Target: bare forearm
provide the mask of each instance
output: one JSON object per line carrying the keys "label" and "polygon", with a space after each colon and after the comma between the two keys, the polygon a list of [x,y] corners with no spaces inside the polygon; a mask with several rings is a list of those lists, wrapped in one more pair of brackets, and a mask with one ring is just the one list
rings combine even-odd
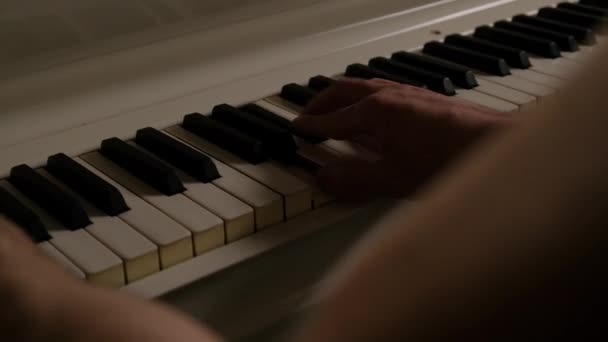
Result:
{"label": "bare forearm", "polygon": [[80,288],[73,293],[64,305],[41,325],[43,333],[33,337],[37,341],[67,341],[71,342],[84,341],[88,342],[103,341],[123,342],[142,341],[162,342],[167,341],[191,341],[195,342],[219,341],[219,338],[196,322],[170,309],[155,303],[145,301],[114,292],[88,288]]}
{"label": "bare forearm", "polygon": [[594,238],[592,230],[601,218],[602,209],[595,206],[606,204],[608,164],[608,117],[601,108],[607,108],[602,89],[608,89],[608,70],[599,64],[608,57],[606,50],[583,77],[572,84],[578,85],[562,93],[571,95],[545,106],[542,111],[528,114],[536,116],[486,149],[430,191],[416,210],[410,213],[398,211],[381,225],[376,237],[358,248],[352,260],[334,277],[327,282],[328,291],[322,295],[318,310],[301,332],[297,341],[375,340],[458,337],[458,333],[477,331],[503,306],[511,305],[505,294],[524,295],[553,275],[554,268],[576,260],[584,254]]}

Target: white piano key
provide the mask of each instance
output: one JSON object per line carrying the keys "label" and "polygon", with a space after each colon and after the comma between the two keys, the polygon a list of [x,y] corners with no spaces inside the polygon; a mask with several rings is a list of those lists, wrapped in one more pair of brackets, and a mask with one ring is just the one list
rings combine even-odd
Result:
{"label": "white piano key", "polygon": [[[323,167],[329,164],[339,161],[343,155],[339,152],[322,144],[315,144],[309,143],[300,138],[293,136],[298,148],[298,154],[318,167]],[[312,196],[313,208],[318,208],[334,200],[334,198],[320,188],[310,171],[305,170],[298,166],[281,166],[286,170],[307,183],[312,188]],[[292,120],[298,116],[284,108],[279,107],[271,103],[264,101],[260,101],[255,103],[267,110],[287,119]]]}
{"label": "white piano key", "polygon": [[[255,220],[253,208],[244,203],[235,197],[222,190],[212,183],[204,183],[174,167],[174,170],[187,189],[184,194],[195,202],[209,210],[218,216],[224,221],[226,233],[227,242],[233,242],[255,232]],[[155,158],[158,158],[133,142],[128,143],[143,152],[148,154]]]}
{"label": "white piano key", "polygon": [[577,71],[577,68],[566,65],[559,62],[560,59],[548,59],[537,57],[529,57],[532,64],[531,70],[546,74],[566,80],[571,80],[574,78]]}
{"label": "white piano key", "polygon": [[585,64],[585,60],[588,56],[588,54],[584,51],[578,50],[580,51],[572,52],[562,51],[561,54],[562,54],[562,58],[560,59],[564,59],[566,63],[571,63],[575,65],[579,68],[583,66]]}
{"label": "white piano key", "polygon": [[589,60],[591,56],[590,50],[585,49],[585,47],[580,47],[582,48],[578,51],[574,52],[562,52],[563,57],[578,63],[583,64],[589,61]]}
{"label": "white piano key", "polygon": [[266,162],[255,165],[243,160],[229,152],[197,136],[187,136],[183,134],[185,130],[180,127],[176,126],[165,130],[169,133],[183,140],[192,145],[196,148],[242,173],[252,179],[262,184],[283,196],[284,202],[284,211],[285,217],[290,218],[307,211],[312,208],[312,191],[308,185],[292,175],[282,170],[274,162]]}
{"label": "white piano key", "polygon": [[[304,158],[314,162],[318,165],[321,166],[325,165],[338,159],[345,155],[324,143],[314,144],[307,142],[300,138],[293,136],[298,147],[297,153]],[[284,107],[281,107],[269,102],[264,100],[254,103],[257,105],[287,120],[292,121],[296,119],[299,116],[294,112]]]}
{"label": "white piano key", "polygon": [[296,176],[307,183],[311,187],[312,191],[312,204],[314,209],[319,208],[328,203],[334,201],[334,197],[320,188],[313,174],[299,167],[291,166],[286,166],[285,169],[289,172]]}
{"label": "white piano key", "polygon": [[224,224],[221,219],[206,209],[200,206],[182,194],[178,194],[170,197],[163,194],[154,189],[115,164],[97,152],[95,152],[81,156],[81,159],[93,166],[114,180],[167,215],[192,232],[193,237],[194,249],[195,254],[198,255],[210,250],[224,245],[225,239]]}
{"label": "white piano key", "polygon": [[255,232],[255,217],[253,208],[242,202],[235,197],[229,194],[212,183],[203,183],[180,171],[176,171],[187,189],[185,195],[194,201],[217,215],[225,221],[226,239],[228,243],[236,241]]}
{"label": "white piano key", "polygon": [[86,275],[64,255],[55,248],[52,244],[47,241],[40,243],[36,245],[47,255],[55,261],[59,263],[62,267],[76,277],[81,279],[85,279]]}
{"label": "white piano key", "polygon": [[92,223],[84,229],[100,241],[122,259],[123,261],[127,283],[133,282],[160,271],[159,257],[158,253],[157,246],[150,241],[119,218],[109,216],[104,213],[64,184],[55,178],[42,168],[36,171],[51,181],[64,191],[72,196],[79,201],[87,213]]}
{"label": "white piano key", "polygon": [[597,49],[595,46],[579,45],[579,49],[578,53],[579,53],[583,55],[587,58],[593,58],[593,57],[597,51]]}
{"label": "white piano key", "polygon": [[474,90],[462,89],[457,89],[457,93],[455,97],[464,100],[493,109],[497,111],[504,112],[514,112],[519,110],[518,106],[509,102],[499,99],[495,97],[478,92]]}
{"label": "white piano key", "polygon": [[265,101],[283,109],[284,109],[291,113],[298,114],[302,113],[304,109],[304,107],[298,105],[286,100],[282,98],[278,95],[274,95],[264,99],[264,102]]}
{"label": "white piano key", "polygon": [[[340,155],[345,156],[361,158],[370,161],[374,161],[379,159],[378,155],[360,145],[346,141],[340,141],[332,139],[328,139],[320,144],[339,153]],[[288,120],[292,121],[300,115],[303,109],[302,107],[293,104],[277,96],[272,96],[260,101],[256,102],[256,104]]]}
{"label": "white piano key", "polygon": [[[342,155],[342,154],[322,143],[318,144],[312,144],[298,137],[294,136],[294,139],[298,148],[297,152],[299,156],[319,166],[324,166],[339,159]],[[259,101],[255,104],[285,119],[292,121],[298,116],[287,109],[279,107],[266,101]]]}
{"label": "white piano key", "polygon": [[87,280],[94,284],[106,287],[117,288],[124,286],[126,283],[124,266],[120,258],[85,230],[81,229],[76,231],[56,230],[50,229],[50,233],[52,237],[51,243],[78,266],[87,276]]}
{"label": "white piano key", "polygon": [[502,85],[487,81],[482,78],[478,78],[479,86],[475,88],[475,91],[501,99],[516,105],[522,110],[526,110],[531,108],[535,106],[537,102],[536,97],[528,94]]}
{"label": "white piano key", "polygon": [[541,73],[533,70],[512,69],[511,71],[513,75],[523,79],[549,87],[557,90],[561,88],[565,85],[565,80],[546,74]]}
{"label": "white piano key", "polygon": [[314,144],[309,143],[298,137],[293,137],[298,147],[298,155],[302,157],[305,160],[318,167],[323,167],[339,159],[340,155],[338,152],[328,148],[324,148]]}
{"label": "white piano key", "polygon": [[76,157],[74,160],[86,168],[118,189],[130,210],[119,215],[120,218],[149,239],[159,248],[160,262],[161,268],[165,269],[179,263],[191,258],[194,255],[191,232],[182,226],[177,222],[165,214],[137,196],[109,177],[81,159]]}
{"label": "white piano key", "polygon": [[347,141],[342,141],[331,139],[326,140],[323,144],[332,149],[338,152],[344,156],[350,156],[364,159],[370,161],[376,161],[380,159],[378,155],[363,147],[355,143]]}
{"label": "white piano key", "polygon": [[512,89],[531,95],[539,99],[550,95],[556,91],[552,88],[520,78],[514,75],[502,77],[500,76],[494,76],[480,73],[476,76],[480,79],[499,84]]}
{"label": "white piano key", "polygon": [[557,68],[563,72],[575,72],[581,68],[581,64],[563,57],[557,58],[546,58],[531,56],[530,59],[533,67],[540,65],[544,65],[553,66]]}
{"label": "white piano key", "polygon": [[6,181],[0,181],[0,185],[28,207],[39,216],[52,238],[49,242],[55,247],[81,270],[85,273],[87,280],[92,283],[101,286],[114,288],[118,288],[125,285],[125,277],[122,260],[115,254],[86,231],[82,229],[70,231],[65,228],[57,221],[48,215],[45,211],[16,189],[11,184]]}
{"label": "white piano key", "polygon": [[[250,206],[254,208],[256,228],[259,230],[283,221],[284,217],[283,207],[284,207],[282,196],[214,158],[209,156],[213,161],[222,177],[211,182],[221,189],[241,200]],[[189,143],[190,140],[196,140],[197,136],[181,128],[177,127],[173,131],[173,136],[190,145],[195,148],[197,147]]]}

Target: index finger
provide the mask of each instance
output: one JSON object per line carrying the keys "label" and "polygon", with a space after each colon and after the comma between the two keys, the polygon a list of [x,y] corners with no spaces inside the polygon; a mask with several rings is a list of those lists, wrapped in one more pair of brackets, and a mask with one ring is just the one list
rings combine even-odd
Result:
{"label": "index finger", "polygon": [[306,115],[316,115],[332,113],[356,103],[366,97],[387,87],[398,85],[398,83],[382,79],[375,79],[369,80],[350,78],[338,79],[332,86],[331,86],[314,98],[304,110],[301,114]]}

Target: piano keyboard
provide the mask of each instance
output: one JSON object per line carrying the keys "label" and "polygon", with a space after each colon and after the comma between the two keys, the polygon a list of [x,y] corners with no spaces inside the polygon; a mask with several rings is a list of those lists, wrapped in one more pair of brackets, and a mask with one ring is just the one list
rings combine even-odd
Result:
{"label": "piano keyboard", "polygon": [[[0,150],[0,167],[6,178],[0,182],[0,211],[15,220],[42,250],[76,276],[95,284],[134,291],[149,297],[157,297],[313,231],[319,227],[301,227],[315,220],[328,223],[350,215],[356,208],[337,203],[314,183],[314,170],[342,156],[353,155],[372,160],[378,157],[364,148],[348,142],[298,135],[289,124],[317,94],[341,77],[382,78],[423,88],[504,112],[523,112],[555,93],[583,66],[597,44],[605,39],[599,27],[608,20],[608,7],[601,1],[582,0],[557,4],[553,1],[499,1],[491,6],[408,30],[407,22],[390,34],[304,62],[71,129]],[[229,102],[224,94],[248,93],[263,91],[271,96],[242,95]]]}

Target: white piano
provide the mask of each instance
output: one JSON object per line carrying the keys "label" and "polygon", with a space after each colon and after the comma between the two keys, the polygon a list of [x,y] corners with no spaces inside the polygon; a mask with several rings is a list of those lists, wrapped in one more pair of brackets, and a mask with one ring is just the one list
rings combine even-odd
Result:
{"label": "white piano", "polygon": [[[312,76],[341,77],[349,65],[360,63],[354,77],[388,76],[430,87],[422,73],[409,69],[391,73],[366,64],[372,57],[390,57],[398,51],[412,59],[392,60],[451,79],[452,96],[519,115],[554,93],[578,71],[604,38],[592,25],[604,22],[608,11],[601,1],[511,0],[386,0],[198,1],[80,2],[31,0],[27,2],[5,1],[0,5],[0,26],[12,28],[0,34],[5,51],[0,59],[0,212],[15,216],[15,202],[29,212],[24,224],[42,249],[83,280],[168,302],[207,322],[230,338],[247,339],[285,326],[310,306],[310,293],[329,267],[393,205],[391,200],[379,200],[355,204],[336,201],[316,187],[310,167],[280,162],[275,156],[251,162],[251,149],[230,148],[235,136],[227,140],[210,133],[205,116],[190,127],[183,122],[186,113],[210,114],[219,103],[238,107],[250,103],[287,123],[299,114],[303,103],[280,91],[286,83],[304,86],[296,89],[314,95],[318,91],[306,86]],[[298,159],[319,166],[343,154],[368,155],[360,148],[343,141],[312,141],[296,136]],[[135,133],[148,126],[153,142],[195,151],[216,166],[219,177],[202,181],[174,158],[170,148],[150,149]],[[127,208],[112,215],[92,196],[104,186],[117,190]],[[179,185],[172,194],[155,176],[165,176],[168,169]],[[464,69],[473,75],[474,84],[466,85],[453,72]],[[102,183],[77,182],[84,172]],[[459,69],[441,69],[441,61],[460,64]],[[422,56],[436,63],[416,64],[415,56]],[[424,44],[460,34],[432,47]],[[518,66],[517,55],[530,65]],[[78,214],[86,223],[78,225]],[[144,169],[159,166],[155,172]]]}

